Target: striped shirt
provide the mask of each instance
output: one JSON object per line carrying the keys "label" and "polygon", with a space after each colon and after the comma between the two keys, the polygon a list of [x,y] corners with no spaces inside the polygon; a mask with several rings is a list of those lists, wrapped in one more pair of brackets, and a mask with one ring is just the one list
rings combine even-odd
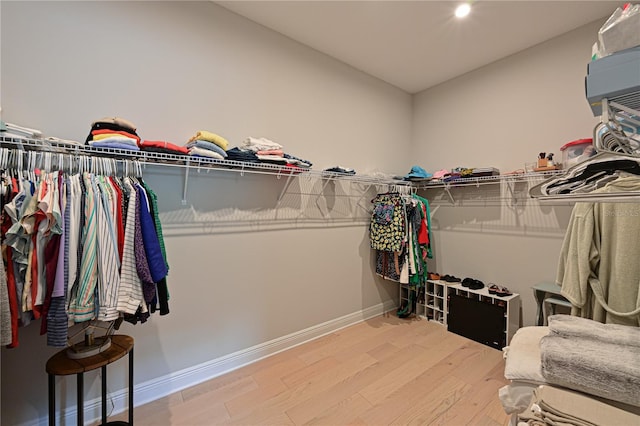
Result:
{"label": "striped shirt", "polygon": [[97,283],[97,203],[95,199],[97,190],[90,174],[86,172],[82,176],[85,186],[85,201],[84,218],[85,222],[82,232],[82,255],[80,263],[80,273],[75,294],[70,302],[69,311],[69,315],[76,322],[80,322],[92,320],[95,315],[95,294]]}
{"label": "striped shirt", "polygon": [[136,191],[133,187],[129,178],[124,178],[124,190],[128,195],[129,199],[126,214],[126,221],[124,229],[124,237],[123,256],[117,307],[119,311],[130,314],[134,314],[140,305],[146,309],[143,297],[142,288],[142,284],[137,272],[136,265],[134,241],[136,214]]}
{"label": "striped shirt", "polygon": [[94,178],[100,195],[101,203],[96,200],[98,216],[97,224],[98,244],[98,273],[99,305],[99,313],[98,318],[103,321],[109,321],[117,319],[119,315],[116,309],[117,303],[118,291],[120,284],[120,277],[119,272],[120,266],[119,257],[117,249],[117,240],[113,217],[114,211],[113,190],[110,186],[111,184],[102,177]]}

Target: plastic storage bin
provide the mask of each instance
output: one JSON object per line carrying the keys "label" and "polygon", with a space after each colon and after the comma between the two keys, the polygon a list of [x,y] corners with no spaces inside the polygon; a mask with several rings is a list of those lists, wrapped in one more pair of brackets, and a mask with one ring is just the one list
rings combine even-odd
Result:
{"label": "plastic storage bin", "polygon": [[562,153],[562,168],[567,169],[587,159],[595,154],[592,137],[587,139],[581,139],[569,142],[562,146],[560,149]]}

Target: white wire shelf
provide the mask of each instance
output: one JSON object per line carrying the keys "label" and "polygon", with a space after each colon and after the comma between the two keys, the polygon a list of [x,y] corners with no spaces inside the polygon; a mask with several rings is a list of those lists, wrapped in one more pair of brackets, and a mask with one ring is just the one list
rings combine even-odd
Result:
{"label": "white wire shelf", "polygon": [[177,167],[191,169],[199,169],[204,168],[230,172],[263,174],[281,176],[294,176],[301,175],[329,180],[335,180],[372,185],[390,185],[408,190],[411,186],[411,182],[388,177],[364,175],[350,175],[333,172],[318,171],[300,167],[295,167],[259,162],[245,162],[233,160],[198,157],[188,155],[164,153],[142,150],[138,151],[122,149],[92,147],[88,145],[79,145],[42,139],[21,138],[0,136],[0,147],[17,150],[76,156],[99,157],[125,161],[133,161],[146,165],[153,165],[165,167]]}
{"label": "white wire shelf", "polygon": [[487,185],[492,184],[498,184],[504,182],[528,182],[534,180],[545,179],[552,176],[558,175],[563,173],[562,169],[561,170],[547,171],[512,174],[508,174],[489,176],[467,177],[463,177],[451,180],[446,182],[433,180],[417,185],[417,189],[437,189]]}

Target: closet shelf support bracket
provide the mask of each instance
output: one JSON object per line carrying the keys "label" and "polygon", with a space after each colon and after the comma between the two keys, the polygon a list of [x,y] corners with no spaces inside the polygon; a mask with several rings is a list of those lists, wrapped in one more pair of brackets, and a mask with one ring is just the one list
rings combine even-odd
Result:
{"label": "closet shelf support bracket", "polygon": [[451,193],[450,187],[451,187],[449,183],[447,183],[446,185],[445,183],[444,189],[448,196],[450,200],[451,204],[454,204],[455,206],[455,201]]}
{"label": "closet shelf support bracket", "polygon": [[[277,202],[275,207],[276,211],[279,207],[283,197],[290,185],[292,180],[292,174],[289,174],[285,183],[277,199]],[[278,176],[279,180],[280,176]]]}
{"label": "closet shelf support bracket", "polygon": [[514,206],[516,205],[518,201],[517,197],[515,193],[514,187],[515,183],[512,181],[508,180],[509,181],[506,181],[507,188],[511,196],[511,205]]}
{"label": "closet shelf support bracket", "polygon": [[188,183],[190,167],[190,163],[188,160],[186,163],[185,171],[184,184],[183,191],[183,195],[181,203],[183,205],[187,205],[187,195]]}

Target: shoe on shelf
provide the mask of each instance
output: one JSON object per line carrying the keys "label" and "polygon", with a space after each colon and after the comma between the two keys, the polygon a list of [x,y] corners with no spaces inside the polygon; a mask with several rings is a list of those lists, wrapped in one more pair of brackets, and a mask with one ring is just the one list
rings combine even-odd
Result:
{"label": "shoe on shelf", "polygon": [[436,281],[441,279],[441,276],[437,273],[428,273],[428,279],[431,280],[436,280]]}
{"label": "shoe on shelf", "polygon": [[441,280],[448,282],[459,282],[463,281],[461,279],[451,275],[449,275],[448,274],[441,277]]}
{"label": "shoe on shelf", "polygon": [[496,294],[496,296],[502,297],[511,296],[512,294],[512,293],[507,287],[503,287],[499,286],[495,294]]}
{"label": "shoe on shelf", "polygon": [[489,294],[496,294],[500,287],[495,284],[491,283],[489,283],[488,290]]}
{"label": "shoe on shelf", "polygon": [[464,287],[470,287],[471,283],[472,285],[473,279],[471,278],[467,278],[469,277],[462,279],[461,285]]}
{"label": "shoe on shelf", "polygon": [[484,284],[482,281],[475,279],[473,279],[469,286],[470,289],[474,290],[478,290],[484,288]]}

